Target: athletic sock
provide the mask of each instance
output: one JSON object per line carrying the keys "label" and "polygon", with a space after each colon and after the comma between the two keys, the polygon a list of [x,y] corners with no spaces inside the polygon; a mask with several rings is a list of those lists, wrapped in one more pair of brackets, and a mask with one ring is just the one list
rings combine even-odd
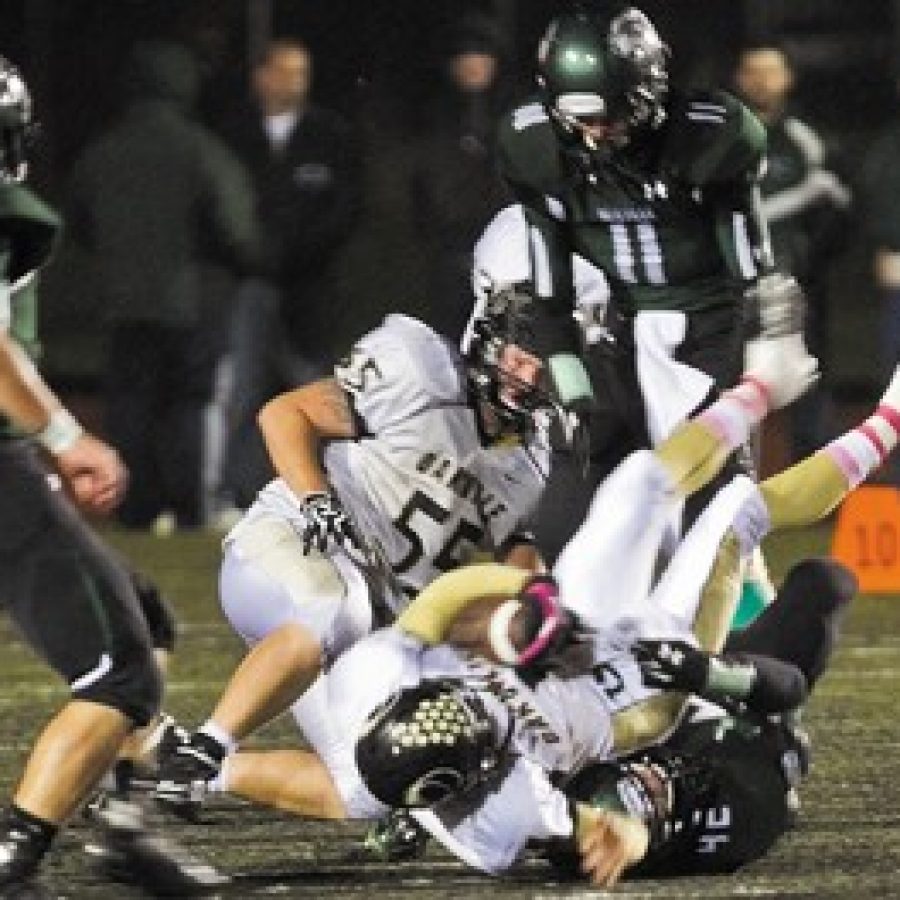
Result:
{"label": "athletic sock", "polygon": [[202,747],[208,754],[220,764],[225,757],[236,750],[238,743],[229,732],[210,719],[192,736],[191,742]]}
{"label": "athletic sock", "polygon": [[207,782],[206,788],[211,793],[226,793],[230,790],[229,767],[229,758],[226,756],[223,760],[216,776]]}
{"label": "athletic sock", "polygon": [[749,436],[751,429],[762,421],[767,413],[770,405],[768,391],[762,383],[751,377],[746,376],[737,386],[727,391],[696,418],[711,429],[729,449],[733,449],[745,443]]}
{"label": "athletic sock", "polygon": [[849,482],[851,487],[855,487],[884,462],[900,441],[900,370],[899,368],[875,412],[861,424],[828,445],[824,450],[838,466]]}

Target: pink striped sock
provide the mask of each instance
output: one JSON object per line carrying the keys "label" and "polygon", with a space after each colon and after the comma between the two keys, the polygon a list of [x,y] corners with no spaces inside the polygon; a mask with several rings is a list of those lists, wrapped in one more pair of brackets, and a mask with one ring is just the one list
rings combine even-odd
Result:
{"label": "pink striped sock", "polygon": [[824,452],[828,453],[841,469],[853,487],[857,486],[874,470],[879,467],[896,447],[900,438],[900,411],[883,403],[876,409],[875,413],[854,429],[834,441],[825,448]]}
{"label": "pink striped sock", "polygon": [[738,447],[747,440],[750,430],[764,418],[769,408],[769,391],[763,383],[749,376],[744,376],[741,382],[735,387],[727,391],[707,409],[702,412],[697,418],[705,424],[730,448]]}

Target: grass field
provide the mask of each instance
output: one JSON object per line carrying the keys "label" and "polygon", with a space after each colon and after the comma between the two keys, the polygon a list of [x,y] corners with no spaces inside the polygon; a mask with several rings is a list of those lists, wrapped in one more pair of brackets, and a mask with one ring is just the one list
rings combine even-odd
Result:
{"label": "grass field", "polygon": [[[900,898],[900,720],[896,708],[900,692],[900,596],[860,597],[854,605],[839,653],[808,709],[807,722],[813,739],[814,767],[804,791],[800,825],[766,858],[733,877],[625,883],[615,894],[630,898],[795,897]],[[358,896],[542,898],[588,896],[588,889],[551,883],[539,862],[528,862],[515,877],[493,882],[469,871],[435,847],[423,861],[399,866],[358,865],[351,857],[358,826],[311,823],[222,800],[205,812],[201,826],[166,823],[177,838],[237,878],[226,896],[326,897]],[[208,534],[164,539],[109,533],[109,539],[161,584],[179,614],[182,632],[171,674],[166,708],[189,726],[201,721],[239,655],[240,647],[222,618],[214,595],[219,542]],[[63,690],[4,623],[0,715],[0,774],[4,795],[8,794],[37,728],[66,696]],[[131,889],[105,883],[87,867],[81,846],[90,839],[90,828],[77,821],[60,839],[43,879],[57,896],[71,898],[124,898],[141,896]],[[773,541],[768,549],[776,576],[794,556],[825,551],[829,534],[826,528]],[[296,739],[288,722],[278,722],[260,734],[254,743],[273,746]]]}

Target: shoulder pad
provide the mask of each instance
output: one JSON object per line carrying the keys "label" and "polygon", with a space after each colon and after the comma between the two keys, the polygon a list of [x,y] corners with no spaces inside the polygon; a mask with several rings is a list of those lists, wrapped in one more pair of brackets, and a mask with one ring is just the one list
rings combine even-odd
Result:
{"label": "shoulder pad", "polygon": [[546,111],[537,99],[518,106],[505,115],[501,121],[498,134],[498,156],[501,173],[517,194],[544,195],[557,196],[562,178],[562,170],[558,140]]}
{"label": "shoulder pad", "polygon": [[766,145],[766,130],[761,121],[738,99],[723,91],[697,92],[674,96],[670,107],[661,165],[668,174],[692,185],[700,187],[734,181],[746,181],[758,177]]}
{"label": "shoulder pad", "polygon": [[465,402],[465,386],[461,362],[449,343],[427,326],[415,319],[401,314],[391,314],[381,325],[358,340],[348,355],[335,366],[334,373],[336,380],[353,399],[354,407],[373,435],[396,422],[408,419],[436,406]]}

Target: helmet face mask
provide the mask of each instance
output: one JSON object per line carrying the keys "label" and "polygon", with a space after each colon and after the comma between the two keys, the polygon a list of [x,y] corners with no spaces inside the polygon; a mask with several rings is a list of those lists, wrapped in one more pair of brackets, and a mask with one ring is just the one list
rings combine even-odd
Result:
{"label": "helmet face mask", "polygon": [[392,808],[424,808],[470,792],[485,782],[506,759],[508,736],[501,740],[494,723],[478,694],[457,680],[435,679],[397,691],[370,714],[357,741],[355,755],[361,777],[372,795]]}
{"label": "helmet face mask", "polygon": [[591,151],[602,150],[604,145],[625,146],[636,129],[659,127],[665,119],[664,101],[668,90],[668,49],[645,14],[630,7],[610,20],[579,14],[558,19],[550,24],[538,49],[538,82],[545,96],[545,104],[552,119],[564,133],[583,141]]}
{"label": "helmet face mask", "polygon": [[552,406],[541,372],[542,364],[535,348],[535,336],[530,308],[534,302],[534,291],[529,281],[497,287],[484,283],[479,290],[476,308],[463,339],[462,348],[469,385],[476,399],[486,406],[496,422],[496,430],[504,434],[529,434],[537,428],[537,413]]}
{"label": "helmet face mask", "polygon": [[25,139],[31,123],[32,103],[28,88],[18,69],[4,57],[0,57],[0,182],[19,182],[25,179],[28,167],[25,155]]}

